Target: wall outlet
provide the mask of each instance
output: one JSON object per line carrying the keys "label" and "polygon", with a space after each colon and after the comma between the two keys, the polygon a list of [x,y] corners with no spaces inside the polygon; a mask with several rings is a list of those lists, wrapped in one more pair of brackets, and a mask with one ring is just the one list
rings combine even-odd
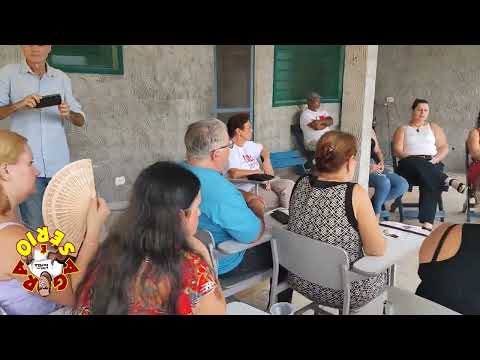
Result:
{"label": "wall outlet", "polygon": [[394,97],[386,97],[386,102],[389,103],[394,103]]}
{"label": "wall outlet", "polygon": [[123,176],[119,176],[121,177],[116,177],[115,180],[115,186],[117,186],[124,185],[126,181],[125,177]]}

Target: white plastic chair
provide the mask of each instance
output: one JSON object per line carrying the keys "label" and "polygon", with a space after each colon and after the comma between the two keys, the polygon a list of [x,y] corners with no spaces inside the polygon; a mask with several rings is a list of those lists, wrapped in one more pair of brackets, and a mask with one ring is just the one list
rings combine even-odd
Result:
{"label": "white plastic chair", "polygon": [[214,240],[212,235],[209,231],[200,229],[198,229],[196,235],[195,233],[195,237],[199,239],[207,248],[208,249],[213,266],[214,266],[215,276],[218,276],[218,265],[216,257]]}
{"label": "white plastic chair", "polygon": [[[271,234],[267,231],[265,232],[263,238],[258,242],[246,244],[232,240],[223,242],[216,247],[212,234],[208,231],[199,229],[197,232],[196,237],[206,245],[212,258],[217,276],[218,276],[218,260],[221,256],[234,254],[260,245],[271,240]],[[273,266],[270,267],[254,269],[250,272],[236,276],[227,280],[220,278],[220,283],[221,283],[225,298],[227,298],[252,287],[272,277],[273,271]]]}
{"label": "white plastic chair", "polygon": [[[350,270],[350,266],[347,253],[344,249],[297,234],[280,227],[274,227],[271,241],[272,245],[272,252],[274,260],[274,270],[271,293],[272,297],[269,303],[274,304],[276,301],[276,296],[279,292],[278,285],[279,264],[289,271],[310,282],[318,285],[338,290],[343,290],[343,307],[339,309],[340,314],[348,315],[350,312],[350,284],[354,281],[368,278],[368,276],[356,273]],[[312,303],[297,311],[298,314],[313,307],[315,313],[326,312],[319,308],[319,304]],[[281,284],[283,288],[286,284]]]}
{"label": "white plastic chair", "polygon": [[[344,249],[316,240],[300,235],[279,227],[273,227],[272,252],[274,259],[274,271],[271,295],[272,293],[271,303],[276,303],[276,295],[279,291],[278,276],[279,265],[283,266],[291,272],[304,279],[315,284],[343,291],[343,307],[339,310],[340,314],[348,315],[351,311],[350,306],[350,283],[354,281],[367,278],[373,275],[363,273],[355,269],[355,264],[350,268],[347,254]],[[384,314],[409,315],[427,314],[432,315],[453,315],[458,313],[424,298],[419,297],[412,293],[393,286],[395,267],[393,263],[389,268],[389,283],[386,289],[387,293],[387,300],[384,305]],[[318,308],[318,304],[312,303],[296,312],[301,313],[308,309],[313,308],[316,314],[325,311]],[[385,268],[383,260],[379,258],[379,273],[383,272]],[[373,256],[368,260],[373,262]],[[281,284],[284,288],[286,284]]]}

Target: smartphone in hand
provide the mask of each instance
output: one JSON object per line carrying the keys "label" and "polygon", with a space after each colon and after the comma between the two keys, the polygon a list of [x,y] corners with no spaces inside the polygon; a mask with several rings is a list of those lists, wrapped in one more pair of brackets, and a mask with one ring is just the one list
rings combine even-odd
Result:
{"label": "smartphone in hand", "polygon": [[39,102],[35,108],[42,108],[60,105],[62,101],[61,96],[60,94],[52,94],[54,95],[50,95],[42,96],[42,97]]}
{"label": "smartphone in hand", "polygon": [[275,210],[275,211],[271,213],[272,218],[273,218],[279,222],[284,225],[287,225],[289,221],[289,215],[279,210]]}

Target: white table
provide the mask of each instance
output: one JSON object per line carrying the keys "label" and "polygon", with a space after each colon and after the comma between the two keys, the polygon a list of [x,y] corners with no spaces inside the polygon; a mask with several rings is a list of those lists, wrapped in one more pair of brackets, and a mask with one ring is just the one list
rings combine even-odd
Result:
{"label": "white table", "polygon": [[226,311],[226,315],[270,315],[269,313],[265,312],[247,304],[239,302],[232,302],[228,304],[227,303]]}
{"label": "white table", "polygon": [[65,306],[63,307],[62,307],[53,312],[48,314],[49,315],[73,315],[72,310],[70,307]]}
{"label": "white table", "polygon": [[429,232],[418,227],[389,221],[380,223],[389,226],[401,227],[407,230],[412,231],[418,233],[418,234],[409,233],[383,226],[381,226],[386,244],[386,250],[384,256],[365,256],[353,264],[352,269],[354,271],[364,275],[371,276],[379,274],[390,268],[407,255],[413,252],[418,251],[425,237],[428,236]]}

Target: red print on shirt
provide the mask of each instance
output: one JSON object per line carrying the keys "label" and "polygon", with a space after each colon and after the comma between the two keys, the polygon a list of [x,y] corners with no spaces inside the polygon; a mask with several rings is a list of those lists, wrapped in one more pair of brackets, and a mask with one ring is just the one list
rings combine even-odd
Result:
{"label": "red print on shirt", "polygon": [[243,159],[247,162],[254,162],[255,160],[252,156],[248,154],[244,154],[243,157]]}

